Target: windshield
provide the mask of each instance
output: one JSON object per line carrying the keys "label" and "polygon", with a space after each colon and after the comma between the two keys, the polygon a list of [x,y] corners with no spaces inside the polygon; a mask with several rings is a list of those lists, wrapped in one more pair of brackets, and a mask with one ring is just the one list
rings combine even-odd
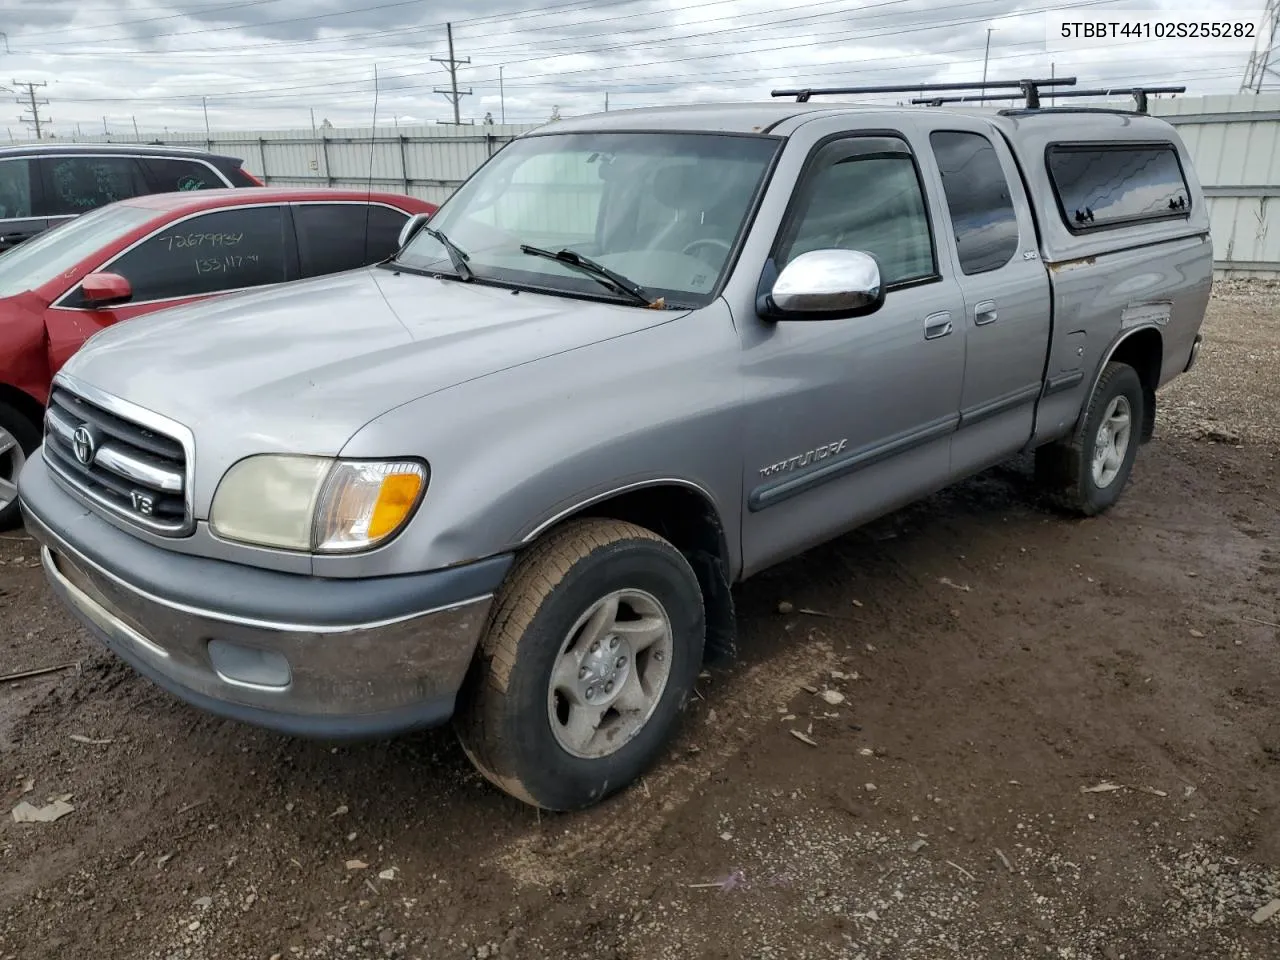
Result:
{"label": "windshield", "polygon": [[48,230],[0,255],[0,297],[7,297],[38,288],[61,273],[69,270],[110,241],[155,217],[157,211],[126,205],[109,205],[98,209]]}
{"label": "windshield", "polygon": [[[585,133],[532,136],[512,142],[476,173],[433,216],[429,224],[468,256],[466,264],[478,279],[593,296],[618,297],[570,265],[521,252],[522,244],[557,251],[567,248],[622,275],[650,293],[678,303],[706,303],[715,290],[780,141],[768,137],[673,133]],[[424,231],[418,233],[397,258],[404,266],[456,274],[443,243]]]}

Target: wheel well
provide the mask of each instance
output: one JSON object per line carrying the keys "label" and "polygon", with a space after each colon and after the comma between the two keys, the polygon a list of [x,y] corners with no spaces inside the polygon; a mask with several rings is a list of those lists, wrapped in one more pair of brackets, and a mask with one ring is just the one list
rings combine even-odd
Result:
{"label": "wheel well", "polygon": [[7,384],[0,383],[0,402],[10,406],[31,420],[37,431],[42,431],[42,424],[44,413],[44,406],[38,401],[22,390]]}
{"label": "wheel well", "polygon": [[1162,371],[1163,359],[1163,343],[1161,334],[1155,328],[1143,328],[1125,338],[1116,348],[1110,357],[1111,361],[1129,365],[1136,371],[1143,386],[1144,404],[1144,415],[1140,437],[1142,443],[1150,440],[1154,430],[1156,401],[1156,391]]}
{"label": "wheel well", "polygon": [[736,620],[730,586],[730,569],[728,548],[722,524],[714,507],[703,495],[692,489],[673,485],[661,485],[630,491],[591,505],[566,520],[587,517],[603,517],[630,522],[655,532],[670,542],[686,557],[697,576],[704,600],[707,628],[706,651],[709,658],[728,657],[734,654],[736,646]]}

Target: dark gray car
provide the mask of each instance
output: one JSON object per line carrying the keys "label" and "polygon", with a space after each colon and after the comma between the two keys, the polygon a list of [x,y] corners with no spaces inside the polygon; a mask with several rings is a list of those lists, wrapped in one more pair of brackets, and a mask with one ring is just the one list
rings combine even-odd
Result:
{"label": "dark gray car", "polygon": [[1035,450],[1039,478],[1063,506],[1092,515],[1114,504],[1153,425],[1157,389],[1194,363],[1213,276],[1209,221],[1200,186],[1174,127],[1128,111],[1053,109],[992,112],[769,103],[613,112],[549,125],[500,150],[385,265],[159,314],[98,333],[55,380],[43,457],[30,458],[20,479],[21,501],[54,590],[104,643],[154,681],[200,708],[294,734],[374,737],[456,718],[466,752],[495,785],[528,802],[557,810],[588,805],[630,783],[662,753],[708,650],[733,648],[733,583],[1019,452]]}
{"label": "dark gray car", "polygon": [[263,186],[262,182],[243,170],[242,159],[193,149],[149,145],[67,144],[41,144],[0,148],[0,253],[55,225],[109,203],[144,194],[218,188]]}

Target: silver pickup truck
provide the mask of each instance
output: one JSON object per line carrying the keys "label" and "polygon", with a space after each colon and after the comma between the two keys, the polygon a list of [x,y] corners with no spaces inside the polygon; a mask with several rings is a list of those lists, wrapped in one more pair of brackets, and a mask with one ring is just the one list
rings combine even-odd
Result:
{"label": "silver pickup truck", "polygon": [[146,677],[199,708],[287,733],[323,737],[376,737],[453,720],[469,757],[498,788],[544,809],[582,808],[633,782],[664,750],[707,654],[734,647],[732,584],[995,463],[1034,449],[1038,475],[1060,504],[1086,515],[1107,509],[1122,492],[1140,444],[1152,435],[1157,389],[1194,363],[1213,276],[1208,211],[1185,148],[1171,125],[1136,111],[1075,108],[983,110],[775,102],[614,112],[550,124],[500,149],[430,220],[409,223],[399,255],[374,267],[170,310],[103,330],[70,360],[53,386],[41,454],[20,475],[20,500],[53,589],[93,634]]}

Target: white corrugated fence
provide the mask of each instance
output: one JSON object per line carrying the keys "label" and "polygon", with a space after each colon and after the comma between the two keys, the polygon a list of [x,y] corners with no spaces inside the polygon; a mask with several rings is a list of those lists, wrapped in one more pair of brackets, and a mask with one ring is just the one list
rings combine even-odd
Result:
{"label": "white corrugated fence", "polygon": [[[431,126],[289,130],[166,135],[161,142],[198,146],[244,158],[246,168],[274,186],[362,186],[372,181],[375,187],[402,192],[440,203],[500,146],[538,125],[440,125]],[[1210,207],[1216,266],[1220,275],[1280,278],[1280,94],[1153,98],[1150,111],[1176,125],[1191,152]],[[504,213],[518,220],[522,205],[520,196],[511,196]],[[579,218],[579,197],[565,197],[569,219]],[[98,136],[85,142],[132,141],[125,138]]]}

